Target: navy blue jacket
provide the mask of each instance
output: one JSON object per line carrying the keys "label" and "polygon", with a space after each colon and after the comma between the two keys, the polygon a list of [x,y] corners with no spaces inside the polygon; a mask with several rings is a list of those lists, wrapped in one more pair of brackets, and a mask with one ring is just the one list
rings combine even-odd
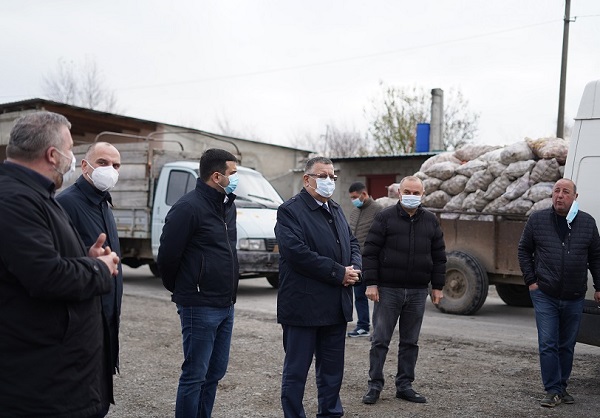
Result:
{"label": "navy blue jacket", "polygon": [[[81,175],[75,183],[57,195],[56,199],[69,215],[84,243],[89,248],[95,243],[100,233],[104,233],[108,236],[105,244],[121,258],[121,254],[117,228],[112,212],[107,204],[111,201],[110,193],[98,190]],[[119,344],[118,339],[123,287],[122,267],[119,262],[119,272],[112,282],[110,292],[101,296],[103,313],[108,333],[113,373],[118,369],[118,360]]]}
{"label": "navy blue jacket", "polygon": [[352,321],[352,288],[341,285],[345,274],[345,267],[353,265],[357,269],[361,269],[361,257],[359,244],[354,236],[339,205],[329,200],[330,214],[304,189],[278,208],[275,231],[280,253],[280,276],[277,305],[277,321],[282,324],[298,326],[326,326]]}
{"label": "navy blue jacket", "polygon": [[225,307],[235,303],[239,277],[239,269],[236,248],[237,233],[236,228],[236,208],[234,203],[235,195],[229,193],[227,203],[224,202],[225,195],[209,186],[198,177],[195,189],[181,197],[169,211],[161,236],[157,262],[165,288],[173,292],[172,301],[183,306],[196,306]]}
{"label": "navy blue jacket", "polygon": [[381,287],[404,288],[427,288],[430,282],[433,289],[441,290],[445,283],[446,255],[442,229],[435,215],[420,206],[411,218],[398,202],[396,205],[387,208],[377,214],[367,235],[363,252],[363,275],[365,279],[366,285],[377,285]]}
{"label": "navy blue jacket", "polygon": [[94,416],[107,406],[112,396],[112,380],[108,360],[108,350],[104,344],[100,295],[109,291],[112,280],[109,269],[102,261],[87,257],[87,250],[65,211],[53,198],[54,186],[51,181],[21,166],[7,163],[0,165],[0,309],[0,417],[54,417],[73,418]]}
{"label": "navy blue jacket", "polygon": [[537,282],[540,290],[546,294],[560,299],[573,300],[584,296],[587,289],[588,268],[592,274],[596,290],[600,290],[600,238],[594,217],[580,210],[571,224],[571,228],[565,237],[564,242],[560,238],[558,228],[557,215],[552,208],[532,213],[526,224],[519,243],[518,256],[525,284],[530,285]]}

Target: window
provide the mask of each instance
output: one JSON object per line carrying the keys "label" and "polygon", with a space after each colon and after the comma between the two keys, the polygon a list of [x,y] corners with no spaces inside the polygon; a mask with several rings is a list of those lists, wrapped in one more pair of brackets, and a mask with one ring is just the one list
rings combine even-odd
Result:
{"label": "window", "polygon": [[166,196],[166,204],[171,206],[185,194],[194,189],[196,184],[196,177],[189,172],[174,170],[170,172],[169,177]]}

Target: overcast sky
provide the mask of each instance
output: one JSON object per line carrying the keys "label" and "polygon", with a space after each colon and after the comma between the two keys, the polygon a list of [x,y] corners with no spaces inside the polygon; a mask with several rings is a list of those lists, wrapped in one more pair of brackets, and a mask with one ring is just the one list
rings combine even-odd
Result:
{"label": "overcast sky", "polygon": [[[218,120],[225,121],[236,130],[266,142],[288,145],[305,134],[322,135],[327,124],[366,131],[368,123],[363,111],[380,92],[379,82],[400,87],[460,89],[469,103],[469,109],[480,114],[478,142],[503,145],[529,137],[549,136],[556,132],[565,0],[412,0],[311,0],[283,1],[234,0],[140,1],[116,0],[3,0],[0,15],[2,62],[0,66],[0,99],[2,103],[44,96],[43,77],[56,70],[59,58],[82,64],[86,58],[94,60],[104,75],[106,84],[114,90],[123,115],[219,132]],[[572,0],[570,34],[566,106],[567,124],[571,124],[586,82],[600,78],[600,0]]]}

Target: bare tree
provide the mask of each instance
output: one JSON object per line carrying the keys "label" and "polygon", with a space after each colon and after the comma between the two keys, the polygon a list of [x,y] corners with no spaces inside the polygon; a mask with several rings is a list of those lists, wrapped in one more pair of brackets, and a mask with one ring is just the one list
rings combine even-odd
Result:
{"label": "bare tree", "polygon": [[305,134],[301,137],[293,141],[294,146],[312,149],[320,155],[328,157],[355,157],[368,155],[371,150],[369,138],[366,133],[362,133],[354,128],[338,127],[332,123],[326,125],[325,132],[316,136],[309,134]]}
{"label": "bare tree", "polygon": [[[376,152],[382,155],[411,153],[415,151],[416,129],[418,123],[430,122],[431,96],[420,87],[404,88],[384,85],[380,83],[382,90],[381,96],[372,100],[370,114],[365,110],[366,117],[371,120],[369,131],[376,145]],[[476,131],[479,115],[471,112],[467,108],[468,104],[460,91],[451,90],[444,98],[444,145],[446,149],[453,149],[472,140]]]}
{"label": "bare tree", "polygon": [[112,112],[116,112],[117,102],[114,91],[110,90],[105,84],[104,78],[95,61],[86,58],[83,65],[77,65],[72,61],[67,61],[62,58],[58,60],[57,71],[44,77],[44,94],[51,100],[91,109]]}

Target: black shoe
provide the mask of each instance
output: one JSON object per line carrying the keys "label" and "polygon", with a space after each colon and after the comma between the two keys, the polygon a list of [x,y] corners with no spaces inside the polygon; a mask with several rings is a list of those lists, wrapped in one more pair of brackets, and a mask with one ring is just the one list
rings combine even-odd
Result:
{"label": "black shoe", "polygon": [[400,391],[396,391],[396,397],[402,399],[412,402],[419,403],[426,403],[426,398],[415,391],[411,388]]}
{"label": "black shoe", "polygon": [[380,394],[380,391],[376,389],[372,388],[370,388],[367,393],[363,396],[362,401],[365,404],[375,404],[379,398]]}

